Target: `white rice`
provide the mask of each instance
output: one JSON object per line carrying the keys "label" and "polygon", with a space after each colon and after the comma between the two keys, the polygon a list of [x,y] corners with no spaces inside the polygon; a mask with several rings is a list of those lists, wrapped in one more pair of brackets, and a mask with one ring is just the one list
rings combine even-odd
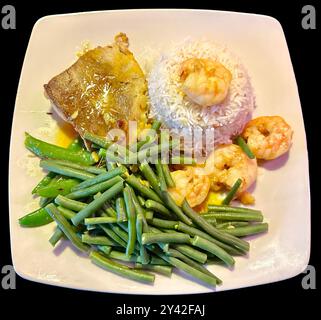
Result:
{"label": "white rice", "polygon": [[[214,128],[214,135],[207,136],[207,143],[211,146],[220,144],[231,143],[231,139],[236,135],[240,133],[251,114],[255,105],[255,98],[248,73],[237,57],[233,54],[225,47],[212,41],[204,40],[193,41],[188,40],[174,47],[158,59],[148,74],[148,85],[150,100],[150,115],[160,120],[172,133],[184,136],[190,136],[192,131],[195,129],[203,130],[209,128]],[[232,79],[227,98],[219,105],[204,108],[192,102],[181,93],[179,89],[180,85],[179,72],[180,65],[183,61],[192,57],[213,59],[223,64],[232,74]],[[205,143],[200,139],[196,139],[198,144]]]}

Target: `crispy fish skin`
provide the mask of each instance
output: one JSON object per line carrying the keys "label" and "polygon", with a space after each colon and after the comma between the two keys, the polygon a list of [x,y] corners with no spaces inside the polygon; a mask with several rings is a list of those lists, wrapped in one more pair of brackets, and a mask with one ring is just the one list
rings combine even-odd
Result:
{"label": "crispy fish skin", "polygon": [[146,118],[147,106],[147,83],[143,72],[132,54],[128,49],[128,39],[125,34],[121,33],[115,37],[115,44],[108,46],[95,48],[86,52],[69,68],[53,78],[44,87],[47,95],[60,115],[67,121],[71,123],[81,136],[85,131],[105,137],[110,129],[119,128],[127,131],[128,121],[133,120],[140,122]]}

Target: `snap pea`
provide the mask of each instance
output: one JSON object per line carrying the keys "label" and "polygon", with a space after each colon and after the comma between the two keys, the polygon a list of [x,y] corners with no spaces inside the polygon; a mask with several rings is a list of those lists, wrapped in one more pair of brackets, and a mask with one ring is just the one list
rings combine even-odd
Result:
{"label": "snap pea", "polygon": [[19,219],[19,224],[24,227],[36,227],[45,225],[53,221],[53,220],[44,208],[40,208],[24,216]]}
{"label": "snap pea", "polygon": [[65,195],[69,193],[70,193],[71,189],[77,185],[79,184],[79,180],[75,179],[69,179],[60,178],[60,179],[54,182],[52,182],[48,185],[38,189],[36,194],[42,197],[51,198],[53,198],[60,194]]}
{"label": "snap pea", "polygon": [[44,187],[48,185],[49,185],[52,180],[56,175],[55,173],[51,172],[50,172],[44,177],[43,177],[41,181],[36,185],[32,191],[32,194],[36,194],[38,190],[39,189]]}
{"label": "snap pea", "polygon": [[75,151],[71,150],[54,145],[37,139],[31,136],[30,134],[26,133],[25,144],[26,148],[41,158],[47,158],[54,159],[65,160],[85,165],[91,165],[96,162],[93,158],[90,152],[84,151],[85,150]]}

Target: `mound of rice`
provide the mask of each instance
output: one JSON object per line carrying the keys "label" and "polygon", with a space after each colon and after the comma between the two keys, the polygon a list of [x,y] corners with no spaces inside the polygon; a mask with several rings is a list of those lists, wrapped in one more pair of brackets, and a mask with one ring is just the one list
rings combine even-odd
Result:
{"label": "mound of rice", "polygon": [[[236,56],[230,52],[227,48],[212,41],[202,40],[195,41],[187,40],[182,44],[174,47],[167,53],[158,60],[150,71],[148,78],[148,85],[150,100],[150,115],[161,121],[173,134],[177,134],[185,137],[192,134],[193,129],[202,130],[209,128],[214,128],[214,134],[207,138],[208,145],[212,146],[220,144],[231,143],[231,139],[242,131],[245,124],[248,120],[255,106],[255,99],[249,76],[245,68]],[[232,79],[227,98],[219,105],[203,108],[189,100],[179,89],[181,85],[179,77],[180,64],[185,60],[193,57],[200,58],[209,58],[217,61],[224,65],[232,74]],[[197,143],[203,143],[201,138]]]}

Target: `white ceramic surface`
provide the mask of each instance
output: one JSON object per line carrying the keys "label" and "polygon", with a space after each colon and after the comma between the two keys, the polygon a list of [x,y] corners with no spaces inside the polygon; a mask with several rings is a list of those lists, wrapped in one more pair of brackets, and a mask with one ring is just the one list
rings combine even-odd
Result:
{"label": "white ceramic surface", "polygon": [[249,71],[257,97],[257,108],[254,115],[282,115],[294,128],[293,146],[289,155],[268,163],[261,168],[254,192],[257,207],[262,209],[270,227],[268,234],[251,238],[251,248],[249,256],[236,258],[236,265],[233,271],[217,266],[210,267],[225,283],[216,290],[225,290],[257,285],[282,280],[294,276],[303,271],[308,263],[310,251],[310,203],[307,148],[304,127],[296,82],[285,38],[280,23],[271,17],[258,15],[228,12],[189,10],[126,10],[83,13],[43,17],[37,22],[32,32],[21,74],[15,108],[11,141],[9,183],[10,193],[10,221],[12,254],[15,271],[24,278],[48,284],[88,290],[137,294],[180,294],[208,292],[213,290],[184,276],[173,274],[171,279],[158,275],[154,285],[147,285],[128,280],[100,269],[64,243],[53,250],[48,240],[54,228],[54,224],[34,229],[22,229],[16,220],[35,204],[30,192],[42,175],[41,170],[37,169],[37,161],[23,148],[24,130],[44,139],[49,139],[55,122],[47,113],[51,107],[43,92],[43,84],[70,65],[75,59],[75,53],[84,41],[89,41],[93,46],[108,44],[120,30],[129,36],[131,49],[142,63],[144,47],[161,46],[164,50],[169,43],[180,41],[187,37],[207,37],[225,44],[238,54]]}

